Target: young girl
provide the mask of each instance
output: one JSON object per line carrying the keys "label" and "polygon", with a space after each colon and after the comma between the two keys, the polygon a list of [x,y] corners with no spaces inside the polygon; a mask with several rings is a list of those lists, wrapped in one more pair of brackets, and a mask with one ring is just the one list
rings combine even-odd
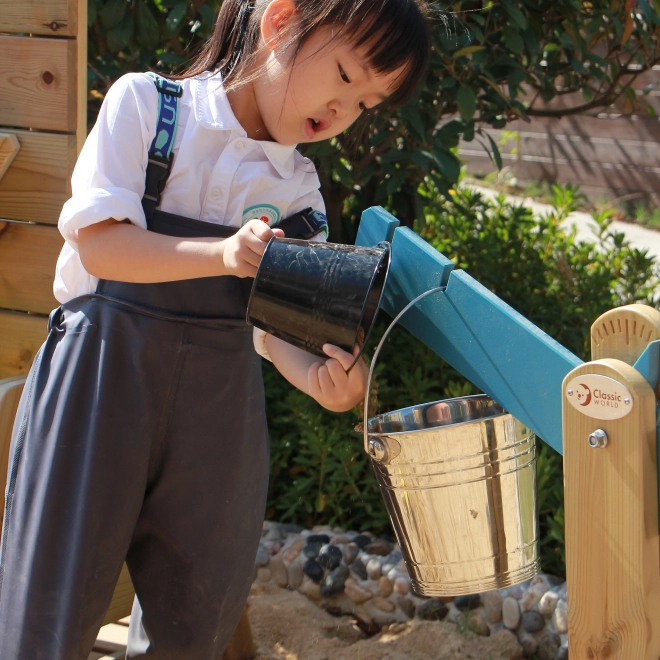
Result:
{"label": "young girl", "polygon": [[249,591],[265,506],[269,461],[259,353],[269,358],[288,380],[330,410],[347,411],[361,400],[366,382],[363,364],[345,373],[354,356],[328,345],[325,363],[271,336],[253,333],[244,321],[248,289],[270,237],[282,235],[277,222],[307,208],[317,223],[324,210],[314,166],[294,149],[296,144],[336,137],[370,109],[400,104],[410,97],[426,65],[430,44],[421,0],[224,0],[212,39],[179,84],[137,73],[124,76],[110,90],[73,173],[73,197],[64,205],[59,226],[66,241],[56,269],[55,294],[62,305],[50,315],[48,339],[38,354],[25,387],[14,429],[0,559],[0,657],[4,660],[86,660],[126,559],[136,591],[127,657],[160,660],[219,660],[236,626]]}

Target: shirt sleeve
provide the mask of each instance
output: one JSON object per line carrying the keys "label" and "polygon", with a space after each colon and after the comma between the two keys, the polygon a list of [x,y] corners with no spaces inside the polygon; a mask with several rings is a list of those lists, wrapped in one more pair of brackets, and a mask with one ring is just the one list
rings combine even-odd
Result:
{"label": "shirt sleeve", "polygon": [[[307,208],[311,208],[325,215],[325,204],[318,188],[318,178],[314,172],[313,178],[317,181],[316,187],[313,187],[313,180],[309,186],[313,189],[303,191],[305,193],[296,199],[289,207],[287,211],[287,217],[292,215]],[[255,327],[253,330],[253,340],[255,349],[257,353],[266,359],[272,362],[265,343],[266,332]],[[326,238],[323,233],[319,233],[310,240],[314,242],[326,242]]]}
{"label": "shirt sleeve", "polygon": [[151,135],[155,134],[158,103],[158,92],[151,78],[143,74],[127,74],[119,79],[110,89],[104,100],[96,123],[86,141],[75,166],[72,178],[72,197],[64,204],[59,221],[59,229],[67,243],[77,252],[78,233],[79,229],[110,218],[121,221],[127,220],[139,227],[146,228],[146,222],[141,203],[145,185],[145,176]]}

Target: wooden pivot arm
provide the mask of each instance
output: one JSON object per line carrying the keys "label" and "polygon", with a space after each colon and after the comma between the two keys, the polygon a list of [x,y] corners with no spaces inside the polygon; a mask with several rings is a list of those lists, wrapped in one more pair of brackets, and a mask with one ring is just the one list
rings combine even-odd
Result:
{"label": "wooden pivot arm", "polygon": [[392,242],[392,261],[381,307],[393,317],[409,302],[423,292],[438,286],[446,286],[445,292],[430,296],[408,312],[401,322],[408,330],[521,421],[556,450],[562,453],[561,408],[561,384],[567,373],[583,362],[493,294],[462,270],[455,270],[452,262],[407,228],[398,228],[398,221],[380,207],[367,209],[363,214],[356,241],[357,245],[369,246],[384,240]]}

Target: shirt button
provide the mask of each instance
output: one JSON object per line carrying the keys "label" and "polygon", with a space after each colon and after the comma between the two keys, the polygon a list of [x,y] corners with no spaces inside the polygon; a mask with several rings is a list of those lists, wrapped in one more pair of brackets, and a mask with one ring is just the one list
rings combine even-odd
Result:
{"label": "shirt button", "polygon": [[223,196],[223,192],[221,188],[217,187],[215,187],[211,189],[211,194],[212,198],[217,199],[221,198]]}
{"label": "shirt button", "polygon": [[245,146],[243,141],[241,140],[240,140],[236,142],[235,145],[236,150],[240,152],[243,151]]}

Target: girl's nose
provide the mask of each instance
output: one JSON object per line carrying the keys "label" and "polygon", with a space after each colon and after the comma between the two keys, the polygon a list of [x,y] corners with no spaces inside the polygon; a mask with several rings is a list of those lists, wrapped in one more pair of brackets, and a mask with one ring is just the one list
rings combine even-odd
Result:
{"label": "girl's nose", "polygon": [[346,118],[348,114],[347,109],[347,105],[339,99],[335,99],[330,102],[328,107],[333,114],[337,120],[342,120]]}

